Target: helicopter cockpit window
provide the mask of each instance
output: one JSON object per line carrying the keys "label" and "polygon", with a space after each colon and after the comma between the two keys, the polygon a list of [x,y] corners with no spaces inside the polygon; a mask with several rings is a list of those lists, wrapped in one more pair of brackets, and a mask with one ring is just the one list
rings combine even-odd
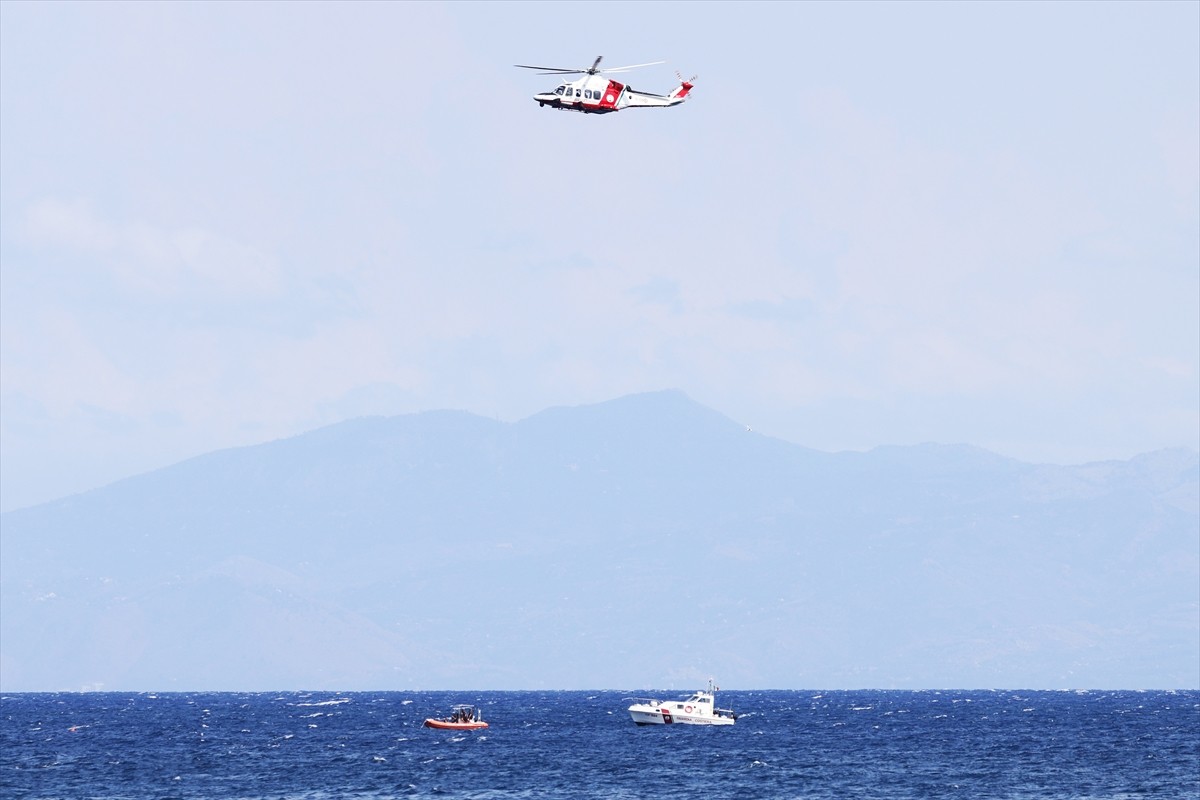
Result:
{"label": "helicopter cockpit window", "polygon": [[560,86],[556,88],[555,93],[557,95],[562,95],[564,91],[565,86]]}

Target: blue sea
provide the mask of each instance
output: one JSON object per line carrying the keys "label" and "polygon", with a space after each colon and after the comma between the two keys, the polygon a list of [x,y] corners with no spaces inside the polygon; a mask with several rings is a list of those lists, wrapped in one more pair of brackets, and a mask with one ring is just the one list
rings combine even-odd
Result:
{"label": "blue sea", "polygon": [[[11,694],[0,697],[0,796],[7,798],[187,798],[273,798],[299,800],[406,798],[871,798],[1004,798],[1008,800],[1125,800],[1129,798],[1200,798],[1200,692],[1144,691],[725,691],[717,702],[740,713],[736,726],[716,728],[681,726],[636,727],[626,713],[630,691],[560,692],[130,693]],[[446,715],[455,703],[477,703],[492,727],[476,732],[437,731],[421,727],[425,717]],[[674,700],[685,692],[637,692]]]}

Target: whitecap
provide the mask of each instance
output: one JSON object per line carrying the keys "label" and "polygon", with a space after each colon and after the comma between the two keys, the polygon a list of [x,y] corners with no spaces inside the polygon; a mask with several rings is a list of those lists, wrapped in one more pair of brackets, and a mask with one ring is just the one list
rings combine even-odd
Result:
{"label": "whitecap", "polygon": [[311,703],[300,703],[294,704],[298,707],[314,707],[338,705],[351,702],[349,698],[339,698],[330,700]]}

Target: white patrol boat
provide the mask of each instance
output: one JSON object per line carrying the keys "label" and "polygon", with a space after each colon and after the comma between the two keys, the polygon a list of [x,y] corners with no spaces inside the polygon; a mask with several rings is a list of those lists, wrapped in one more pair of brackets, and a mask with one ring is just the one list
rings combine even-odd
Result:
{"label": "white patrol boat", "polygon": [[707,690],[696,691],[686,699],[678,701],[661,701],[654,699],[640,699],[628,708],[634,722],[639,725],[676,724],[703,725],[734,725],[737,716],[732,710],[715,708],[715,693],[718,689],[710,679]]}

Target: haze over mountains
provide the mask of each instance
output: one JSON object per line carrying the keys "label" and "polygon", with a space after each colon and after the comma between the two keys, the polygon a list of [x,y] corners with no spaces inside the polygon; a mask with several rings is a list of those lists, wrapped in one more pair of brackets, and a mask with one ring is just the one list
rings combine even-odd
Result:
{"label": "haze over mountains", "polygon": [[99,688],[115,690],[522,688],[694,688],[713,675],[727,688],[996,688],[1200,687],[1200,470],[1197,453],[1178,449],[1080,466],[1032,465],[968,446],[920,445],[831,454],[762,436],[675,391],[630,396],[592,406],[551,409],[513,424],[452,411],[357,419],[268,444],[215,452],[77,496],[4,514],[0,554],[0,683],[5,691]]}

